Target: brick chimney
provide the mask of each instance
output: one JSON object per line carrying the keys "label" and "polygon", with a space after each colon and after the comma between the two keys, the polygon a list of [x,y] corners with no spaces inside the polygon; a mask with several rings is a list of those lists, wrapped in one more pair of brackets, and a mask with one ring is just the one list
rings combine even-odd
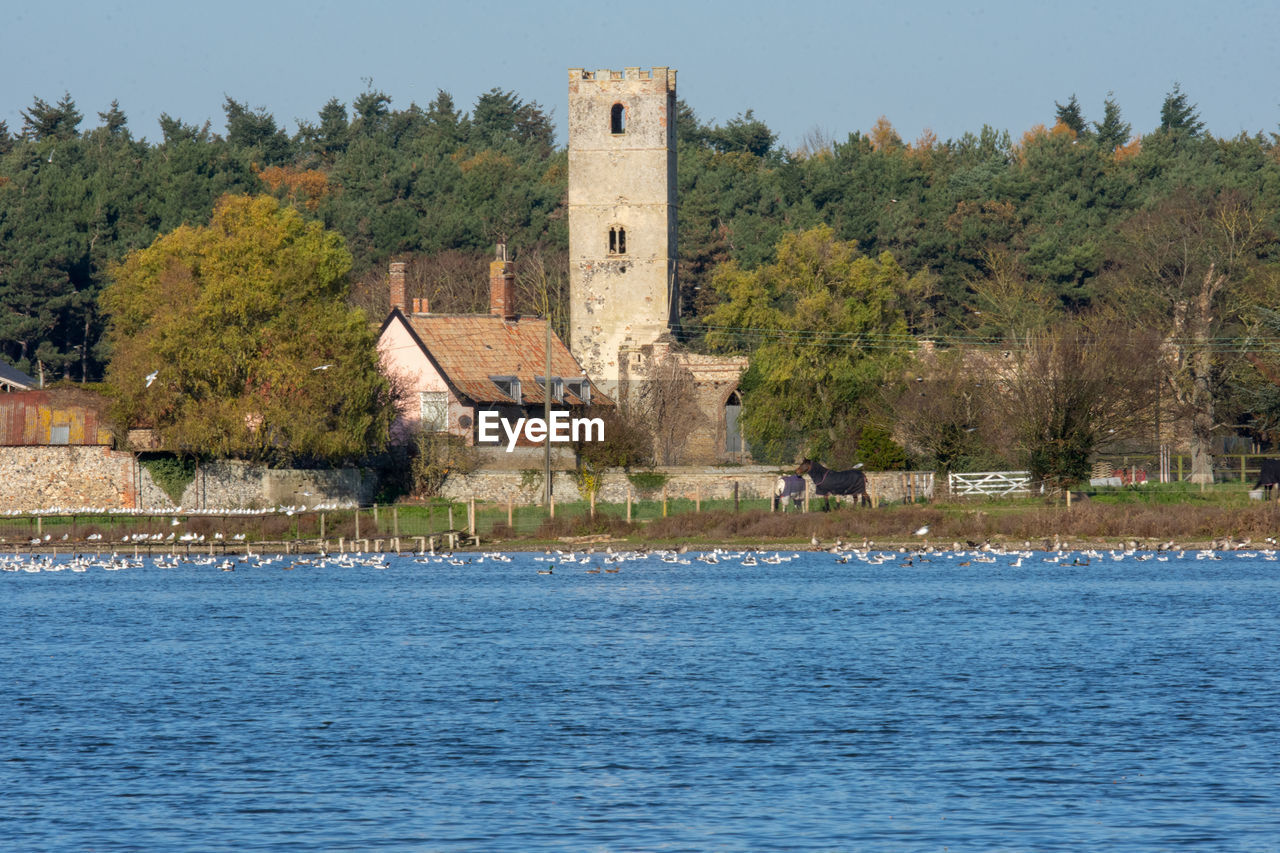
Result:
{"label": "brick chimney", "polygon": [[403,313],[408,312],[408,304],[406,294],[406,279],[405,270],[406,264],[402,262],[392,262],[389,267],[390,285],[390,310],[398,309]]}
{"label": "brick chimney", "polygon": [[496,257],[490,266],[490,286],[491,290],[490,313],[508,320],[514,320],[517,316],[515,311],[514,264],[508,258],[505,243],[498,243],[496,249]]}

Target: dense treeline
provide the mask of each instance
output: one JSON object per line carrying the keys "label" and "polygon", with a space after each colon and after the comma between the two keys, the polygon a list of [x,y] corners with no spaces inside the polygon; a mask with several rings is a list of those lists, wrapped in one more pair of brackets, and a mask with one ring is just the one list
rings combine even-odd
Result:
{"label": "dense treeline", "polygon": [[[784,237],[826,226],[832,240],[874,259],[888,253],[901,272],[894,296],[906,333],[946,341],[1008,340],[1103,310],[1135,327],[1161,322],[1167,335],[1190,335],[1214,352],[1211,365],[1187,351],[1183,366],[1220,404],[1207,428],[1236,421],[1245,410],[1261,425],[1275,396],[1267,382],[1248,383],[1224,355],[1229,340],[1275,340],[1272,292],[1280,221],[1280,152],[1275,134],[1217,138],[1206,131],[1187,95],[1175,86],[1163,103],[1160,126],[1136,136],[1112,98],[1091,121],[1074,97],[1046,109],[1046,123],[1017,137],[988,127],[952,140],[902,140],[887,120],[838,140],[813,137],[795,151],[779,147],[774,133],[749,111],[721,124],[706,124],[682,101],[678,118],[681,288],[688,340],[753,351],[761,334],[729,306],[732,277],[715,286],[716,270],[755,270],[775,262]],[[388,94],[369,90],[347,104],[334,98],[290,136],[269,112],[227,98],[222,133],[164,115],[158,142],[137,138],[119,104],[111,103],[91,129],[70,94],[51,104],[37,97],[16,129],[0,125],[0,353],[21,368],[50,379],[100,380],[109,361],[99,300],[110,265],[181,225],[205,225],[225,193],[270,193],[342,235],[352,256],[356,301],[376,315],[382,306],[381,270],[393,255],[411,259],[411,280],[438,310],[468,310],[483,296],[484,257],[497,239],[538,262],[523,293],[529,311],[565,297],[567,159],[546,109],[497,88],[479,97],[468,113],[442,91],[429,106],[397,108]],[[1189,280],[1205,278],[1207,269],[1225,277],[1198,318],[1187,316]],[[1253,348],[1255,380],[1271,368],[1264,348]],[[1196,234],[1195,258],[1175,255]]]}

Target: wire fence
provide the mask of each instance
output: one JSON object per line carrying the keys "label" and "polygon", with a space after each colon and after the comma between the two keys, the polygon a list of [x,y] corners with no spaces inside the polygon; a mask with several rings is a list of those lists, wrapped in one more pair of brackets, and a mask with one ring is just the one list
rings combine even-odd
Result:
{"label": "wire fence", "polygon": [[455,547],[471,542],[520,536],[556,538],[587,517],[605,526],[611,520],[643,524],[659,518],[692,512],[768,510],[774,507],[771,499],[707,499],[672,497],[667,499],[633,500],[626,504],[555,503],[553,507],[473,500],[326,510],[223,514],[161,512],[81,514],[32,513],[0,516],[0,547],[8,549],[135,551],[150,553],[220,553],[268,546],[285,550],[303,546],[333,551],[362,550],[419,550],[435,547]]}
{"label": "wire fence", "polygon": [[[1122,478],[1125,485],[1144,482],[1159,482],[1161,462],[1159,454],[1125,454],[1100,456],[1095,465],[1095,476],[1100,476],[1099,466],[1106,466],[1112,473],[1104,475]],[[1253,483],[1258,479],[1262,461],[1280,459],[1280,454],[1215,454],[1213,458],[1214,481],[1220,483]],[[1169,483],[1190,481],[1192,468],[1190,455],[1185,454],[1170,454],[1167,458]]]}

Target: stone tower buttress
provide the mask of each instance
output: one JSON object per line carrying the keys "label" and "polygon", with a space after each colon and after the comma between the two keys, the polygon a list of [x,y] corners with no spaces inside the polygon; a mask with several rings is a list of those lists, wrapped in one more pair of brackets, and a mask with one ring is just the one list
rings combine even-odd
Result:
{"label": "stone tower buttress", "polygon": [[569,69],[569,154],[570,349],[594,380],[611,385],[620,379],[620,351],[653,345],[678,321],[676,274],[676,70],[656,66],[650,71],[630,67],[622,71]]}

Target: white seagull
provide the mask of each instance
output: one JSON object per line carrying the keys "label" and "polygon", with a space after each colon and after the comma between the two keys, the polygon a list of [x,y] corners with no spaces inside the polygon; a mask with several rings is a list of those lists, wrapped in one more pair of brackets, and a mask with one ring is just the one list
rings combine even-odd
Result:
{"label": "white seagull", "polygon": [[928,534],[929,530],[929,526],[925,525],[914,531],[914,535],[919,536],[924,536]]}
{"label": "white seagull", "polygon": [[316,371],[322,371],[330,369],[334,365],[330,364],[325,364],[313,368],[313,372]]}
{"label": "white seagull", "polygon": [[150,387],[158,376],[158,370],[152,372],[145,377],[146,383],[146,387]]}

